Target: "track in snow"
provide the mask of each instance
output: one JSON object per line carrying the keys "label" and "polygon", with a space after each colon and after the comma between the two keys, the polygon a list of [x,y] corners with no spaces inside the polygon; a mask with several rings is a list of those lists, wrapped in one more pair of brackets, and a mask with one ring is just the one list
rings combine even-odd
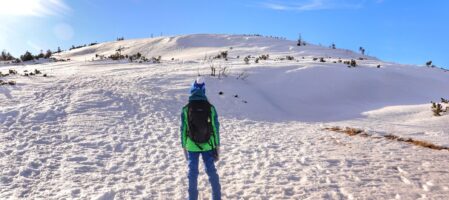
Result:
{"label": "track in snow", "polygon": [[[0,127],[0,159],[1,177],[0,198],[39,198],[48,199],[77,198],[120,199],[186,199],[186,164],[179,143],[179,110],[187,101],[189,85],[196,73],[197,65],[161,64],[157,65],[118,64],[108,65],[75,62],[68,65],[51,64],[53,79],[43,79],[18,77],[19,85],[8,93],[2,93]],[[442,199],[449,194],[448,158],[447,153],[418,148],[383,140],[371,140],[363,138],[354,138],[321,130],[325,124],[290,121],[280,122],[235,118],[230,115],[233,104],[224,104],[220,102],[233,100],[217,96],[216,91],[220,90],[218,80],[210,79],[209,96],[217,106],[221,121],[222,155],[217,167],[220,175],[224,199],[362,199],[366,198],[389,199],[397,198],[406,199],[427,198]],[[210,191],[205,173],[200,170],[199,188],[202,199],[208,199]]]}

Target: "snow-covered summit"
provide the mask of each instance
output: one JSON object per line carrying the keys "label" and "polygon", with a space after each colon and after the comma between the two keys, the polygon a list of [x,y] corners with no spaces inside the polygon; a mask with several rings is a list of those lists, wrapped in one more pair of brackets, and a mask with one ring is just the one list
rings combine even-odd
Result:
{"label": "snow-covered summit", "polygon": [[289,55],[297,57],[308,56],[323,57],[327,57],[331,56],[343,58],[352,58],[356,59],[361,57],[373,59],[375,58],[362,55],[349,50],[339,49],[332,49],[325,47],[309,44],[305,46],[298,46],[296,41],[281,39],[272,37],[244,35],[206,34],[194,34],[190,35],[185,35],[166,37],[161,37],[142,39],[135,39],[107,42],[68,51],[60,54],[62,57],[81,60],[90,59],[95,56],[95,54],[107,56],[115,53],[117,49],[121,48],[123,49],[121,53],[131,55],[139,53],[147,57],[162,56],[164,60],[173,58],[184,60],[202,59],[206,56],[214,56],[223,51],[228,51],[230,56],[236,56],[257,55],[269,52],[272,55]]}

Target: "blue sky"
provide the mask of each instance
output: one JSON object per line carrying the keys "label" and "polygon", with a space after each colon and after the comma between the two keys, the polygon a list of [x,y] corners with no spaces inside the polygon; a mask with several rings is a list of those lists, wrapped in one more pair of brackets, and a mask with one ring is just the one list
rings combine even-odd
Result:
{"label": "blue sky", "polygon": [[300,32],[306,41],[327,46],[334,42],[340,48],[356,50],[362,45],[368,54],[384,60],[401,63],[422,64],[431,59],[439,67],[449,67],[449,1],[435,0],[298,0],[255,0],[223,1],[203,0],[167,0],[161,1],[137,0],[0,0],[0,49],[5,49],[17,56],[29,50],[35,53],[42,49],[55,49],[59,46],[64,50],[71,46],[95,42],[109,41],[121,36],[128,38],[143,38],[153,36],[198,33],[215,33],[244,34],[255,33],[285,37],[295,40]]}

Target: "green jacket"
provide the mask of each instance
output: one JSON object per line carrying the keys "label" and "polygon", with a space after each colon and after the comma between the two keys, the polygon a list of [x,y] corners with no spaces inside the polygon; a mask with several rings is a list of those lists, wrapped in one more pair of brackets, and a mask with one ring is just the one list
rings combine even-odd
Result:
{"label": "green jacket", "polygon": [[181,126],[181,139],[182,147],[186,149],[187,151],[196,152],[200,152],[209,151],[214,149],[218,146],[220,145],[219,131],[219,127],[218,116],[215,108],[212,104],[211,107],[211,115],[213,134],[212,134],[208,143],[201,143],[197,144],[202,148],[199,148],[188,136],[189,127],[188,124],[188,107],[187,105],[182,108],[181,121],[182,121]]}

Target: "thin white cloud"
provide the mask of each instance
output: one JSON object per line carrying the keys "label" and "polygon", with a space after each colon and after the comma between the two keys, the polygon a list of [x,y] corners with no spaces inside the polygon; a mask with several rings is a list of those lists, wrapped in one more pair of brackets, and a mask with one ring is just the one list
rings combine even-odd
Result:
{"label": "thin white cloud", "polygon": [[307,11],[320,10],[343,9],[358,9],[363,7],[365,0],[301,0],[303,1],[288,2],[284,1],[270,2],[265,2],[260,5],[266,8],[275,10],[296,11]]}
{"label": "thin white cloud", "polygon": [[70,7],[65,4],[63,0],[0,0],[0,16],[36,16],[40,17],[45,16],[62,15],[70,11]]}

